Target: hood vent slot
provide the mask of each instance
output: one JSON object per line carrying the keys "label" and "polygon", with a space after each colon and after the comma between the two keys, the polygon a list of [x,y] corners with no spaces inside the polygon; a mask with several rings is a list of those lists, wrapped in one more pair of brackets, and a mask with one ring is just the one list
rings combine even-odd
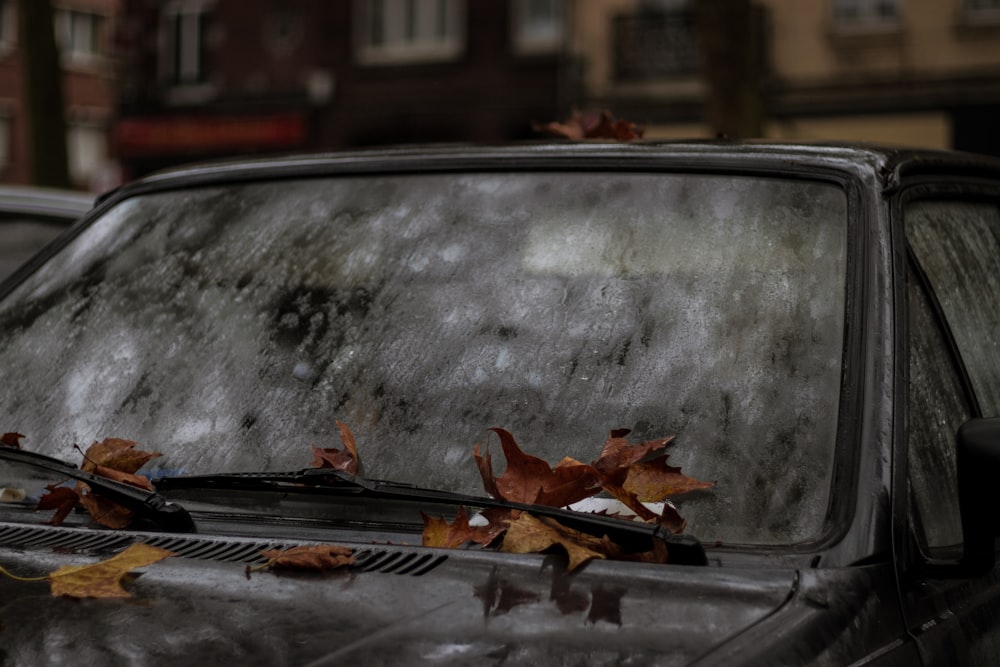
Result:
{"label": "hood vent slot", "polygon": [[[95,552],[119,551],[134,543],[141,542],[172,551],[179,557],[242,564],[258,564],[264,562],[262,551],[316,543],[300,542],[279,543],[235,538],[221,538],[112,532],[62,527],[12,525],[0,525],[0,546],[13,546],[37,549],[50,549]],[[354,551],[356,562],[349,568],[354,571],[415,576],[422,576],[448,559],[448,554],[400,549],[380,549],[359,548]]]}

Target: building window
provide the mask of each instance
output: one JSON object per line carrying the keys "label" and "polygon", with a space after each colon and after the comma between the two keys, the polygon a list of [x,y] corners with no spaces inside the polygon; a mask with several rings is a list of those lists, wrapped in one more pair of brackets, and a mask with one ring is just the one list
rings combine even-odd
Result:
{"label": "building window", "polygon": [[17,42],[17,35],[18,31],[16,9],[16,0],[0,0],[0,52],[4,52],[13,49]]}
{"label": "building window", "polygon": [[166,82],[174,86],[195,86],[207,83],[206,55],[209,8],[206,2],[194,0],[190,1],[170,3],[164,10],[163,22],[161,71]]}
{"label": "building window", "polygon": [[513,28],[512,32],[515,51],[522,53],[538,53],[558,51],[562,44],[564,34],[565,4],[564,0],[516,0],[513,4]]}
{"label": "building window", "polygon": [[98,168],[102,167],[107,161],[107,131],[105,127],[99,124],[87,123],[70,123],[67,132],[67,148],[69,168],[71,179],[76,184],[87,185],[96,177]]}
{"label": "building window", "polygon": [[70,64],[91,64],[103,56],[105,43],[104,32],[107,18],[97,13],[70,9],[58,9],[55,13],[56,38],[63,58]]}
{"label": "building window", "polygon": [[356,14],[357,56],[359,61],[366,64],[389,64],[413,62],[450,60],[458,57],[464,45],[464,3],[460,0],[357,0],[355,4]]}
{"label": "building window", "polygon": [[874,24],[897,23],[899,18],[899,0],[834,0],[833,7],[833,15],[836,22],[842,24]]}

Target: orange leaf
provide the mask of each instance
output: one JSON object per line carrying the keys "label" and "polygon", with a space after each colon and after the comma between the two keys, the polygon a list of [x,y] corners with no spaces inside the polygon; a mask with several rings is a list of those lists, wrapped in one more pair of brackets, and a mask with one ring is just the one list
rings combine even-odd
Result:
{"label": "orange leaf", "polygon": [[625,436],[631,431],[627,429],[618,429],[611,432],[604,445],[601,454],[593,464],[594,468],[613,480],[617,484],[623,484],[626,476],[628,467],[664,450],[673,442],[676,436],[670,436],[636,444],[629,443]]}
{"label": "orange leaf", "polygon": [[535,517],[523,512],[517,519],[510,522],[502,546],[503,552],[516,553],[539,553],[556,546],[560,547],[567,553],[568,559],[567,571],[572,572],[581,565],[595,558],[605,559],[605,541],[601,539],[570,529],[553,520]]}
{"label": "orange leaf", "polygon": [[498,498],[514,502],[562,507],[594,495],[599,489],[596,483],[596,473],[592,467],[569,458],[564,459],[553,470],[545,460],[524,453],[509,432],[500,428],[489,429],[499,436],[507,465],[503,475],[498,478],[494,477],[488,451],[482,458],[477,445],[474,455],[487,491]]}
{"label": "orange leaf", "polygon": [[618,141],[628,141],[642,138],[644,134],[644,128],[625,120],[617,119],[608,111],[582,113],[575,110],[565,122],[552,122],[545,124],[534,124],[534,130],[540,133],[572,140],[595,139],[612,139]]}
{"label": "orange leaf", "polygon": [[257,569],[267,568],[279,570],[322,571],[340,568],[354,563],[355,559],[351,549],[334,545],[304,545],[282,550],[267,550],[260,553],[269,560]]}
{"label": "orange leaf", "polygon": [[0,436],[0,444],[18,449],[20,448],[19,441],[26,436],[22,434],[11,431]]}
{"label": "orange leaf", "polygon": [[49,574],[52,595],[82,598],[127,598],[131,596],[121,585],[122,578],[133,569],[155,563],[174,554],[167,550],[141,543],[137,543],[111,558],[94,564],[62,567]]}
{"label": "orange leaf", "polygon": [[635,464],[629,467],[624,485],[625,489],[635,494],[641,502],[658,502],[668,497],[696,490],[705,489],[713,486],[713,482],[704,482],[682,474],[680,468],[669,466],[664,455],[648,462]]}
{"label": "orange leaf", "polygon": [[314,457],[313,468],[334,468],[352,474],[358,474],[360,464],[355,439],[349,428],[342,422],[337,419],[336,423],[340,431],[342,443],[346,447],[342,450],[334,448],[325,448],[312,447]]}
{"label": "orange leaf", "polygon": [[36,510],[45,510],[56,509],[55,513],[48,523],[55,526],[61,525],[69,514],[80,502],[80,494],[70,487],[54,485],[48,485],[46,493],[40,497]]}
{"label": "orange leaf", "polygon": [[468,515],[464,507],[459,507],[454,522],[449,525],[445,519],[438,517],[432,517],[420,512],[424,522],[424,527],[422,535],[422,545],[430,547],[456,548],[468,542],[473,542],[483,545],[489,545],[506,527],[501,523],[492,519],[488,526],[470,526]]}
{"label": "orange leaf", "polygon": [[93,472],[98,466],[102,466],[126,473],[134,473],[152,458],[160,456],[160,453],[153,453],[134,449],[137,442],[118,438],[107,438],[102,441],[93,443],[84,454],[84,460],[81,467],[84,471]]}

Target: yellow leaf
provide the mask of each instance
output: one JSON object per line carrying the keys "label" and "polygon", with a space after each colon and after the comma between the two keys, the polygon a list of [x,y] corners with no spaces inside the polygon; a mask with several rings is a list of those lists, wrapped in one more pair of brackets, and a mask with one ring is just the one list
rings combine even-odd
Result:
{"label": "yellow leaf", "polygon": [[49,575],[52,595],[82,598],[127,598],[131,595],[121,586],[121,579],[133,569],[152,564],[173,555],[170,551],[142,543],[132,545],[112,558],[93,564],[61,567]]}

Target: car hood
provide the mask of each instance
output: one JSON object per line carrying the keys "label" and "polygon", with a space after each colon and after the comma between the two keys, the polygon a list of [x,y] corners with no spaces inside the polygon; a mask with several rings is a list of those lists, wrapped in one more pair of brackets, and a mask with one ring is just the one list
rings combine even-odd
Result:
{"label": "car hood", "polygon": [[[245,563],[177,556],[147,567],[129,587],[133,597],[127,600],[54,598],[45,583],[26,583],[0,577],[0,662],[6,665],[78,664],[187,665],[193,662],[282,665],[364,664],[369,665],[415,664],[687,664],[769,615],[790,597],[796,578],[794,570],[762,570],[592,562],[574,574],[565,574],[565,560],[555,556],[521,556],[474,551],[448,551],[401,547],[382,547],[366,551],[360,565],[341,572],[305,574],[247,573]],[[0,547],[0,564],[12,572],[46,573],[60,566],[97,560],[80,555]]]}

